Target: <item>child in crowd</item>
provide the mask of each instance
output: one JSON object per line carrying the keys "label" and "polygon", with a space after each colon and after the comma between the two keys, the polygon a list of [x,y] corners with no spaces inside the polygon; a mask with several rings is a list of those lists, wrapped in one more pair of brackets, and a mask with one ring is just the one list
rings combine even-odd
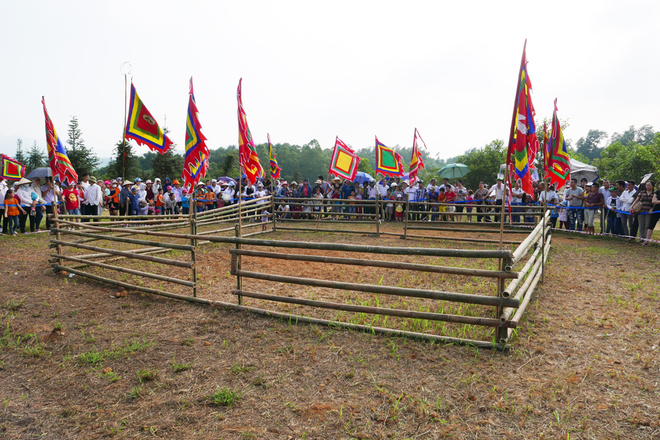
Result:
{"label": "child in crowd", "polygon": [[385,200],[387,201],[385,205],[385,219],[388,221],[393,221],[394,205],[393,200],[393,195],[391,189],[387,189]]}
{"label": "child in crowd", "polygon": [[209,186],[206,187],[205,199],[204,204],[204,210],[208,211],[213,209],[215,198],[215,194],[213,190],[213,187],[209,185]]}
{"label": "child in crowd", "polygon": [[430,203],[429,210],[431,214],[430,215],[430,221],[437,221],[439,217],[438,212],[440,212],[440,209],[445,207],[441,207],[437,204],[439,201],[439,194],[434,191],[429,194],[429,199]]}
{"label": "child in crowd", "polygon": [[[357,200],[356,197],[356,193],[355,191],[351,191],[350,195],[348,198],[349,202],[349,206],[348,210],[349,214],[355,214],[356,212],[355,201]],[[355,220],[357,216],[349,216],[349,220]]]}
{"label": "child in crowd", "polygon": [[567,229],[568,211],[566,207],[568,202],[564,201],[559,205],[560,207],[559,212],[559,216],[558,216],[560,224],[559,229]]}
{"label": "child in crowd", "polygon": [[321,187],[319,186],[315,186],[314,189],[313,198],[316,200],[312,203],[314,204],[313,211],[318,214],[315,214],[317,218],[320,214],[323,201],[323,195],[321,191]]}
{"label": "child in crowd", "polygon": [[[440,203],[444,203],[447,201],[446,198],[446,191],[445,187],[441,187],[439,188],[439,192],[437,195],[437,202]],[[447,212],[447,207],[443,205],[437,207],[437,211],[441,213]],[[445,215],[435,217],[443,221],[447,221],[447,216]]]}
{"label": "child in crowd", "polygon": [[474,204],[475,204],[474,199],[474,193],[472,190],[468,190],[466,199],[466,203],[467,207],[466,208],[466,212],[470,215],[467,215],[467,222],[471,222],[472,215],[471,214],[473,211],[473,207],[469,205]]}
{"label": "child in crowd", "polygon": [[261,223],[262,221],[262,231],[266,231],[267,229],[267,223],[269,219],[270,213],[267,209],[264,209],[262,212]]}
{"label": "child in crowd", "polygon": [[[449,186],[449,188],[444,187],[440,189],[445,189],[445,203],[455,203],[456,201],[457,195],[454,190],[452,186]],[[456,212],[456,205],[450,205],[446,207],[446,212],[451,213]],[[455,221],[457,216],[452,215],[445,216],[448,221]]]}
{"label": "child in crowd", "polygon": [[[358,204],[363,200],[363,188],[357,186],[356,191],[356,200]],[[356,206],[356,213],[358,214],[357,219],[361,220],[362,218],[361,214],[363,214],[363,207],[361,206]]]}
{"label": "child in crowd", "polygon": [[182,213],[187,216],[190,212],[190,198],[188,195],[188,190],[184,188],[181,190],[182,192],[181,200],[182,204]]}
{"label": "child in crowd", "polygon": [[157,193],[155,197],[155,214],[158,215],[163,215],[164,213],[164,194],[162,186],[159,186]]}
{"label": "child in crowd", "polygon": [[5,195],[4,204],[4,217],[8,219],[8,225],[9,235],[18,236],[17,230],[19,229],[19,215],[21,212],[24,216],[26,212],[20,205],[18,199],[14,197],[14,189],[8,189]]}
{"label": "child in crowd", "polygon": [[396,222],[402,222],[403,214],[403,199],[402,195],[397,195],[395,210],[395,218]]}

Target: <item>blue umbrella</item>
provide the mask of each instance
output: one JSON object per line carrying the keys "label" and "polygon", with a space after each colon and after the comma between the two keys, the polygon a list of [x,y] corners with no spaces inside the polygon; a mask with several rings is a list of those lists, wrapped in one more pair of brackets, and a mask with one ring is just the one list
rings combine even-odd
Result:
{"label": "blue umbrella", "polygon": [[362,172],[358,171],[354,180],[354,181],[359,183],[362,184],[365,182],[369,182],[370,180],[374,179],[371,175],[365,172]]}

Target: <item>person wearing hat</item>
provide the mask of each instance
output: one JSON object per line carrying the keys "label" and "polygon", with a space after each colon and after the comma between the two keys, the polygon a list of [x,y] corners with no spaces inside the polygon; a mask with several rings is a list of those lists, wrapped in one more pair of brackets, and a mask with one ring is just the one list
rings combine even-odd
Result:
{"label": "person wearing hat", "polygon": [[4,217],[5,209],[3,204],[5,196],[9,188],[5,180],[4,179],[0,179],[0,220],[2,227],[0,230],[0,233],[4,232],[5,234],[8,230],[8,218]]}
{"label": "person wearing hat", "polygon": [[[83,209],[84,215],[93,216],[99,216],[102,209],[103,201],[104,196],[100,187],[97,183],[97,179],[93,176],[88,176],[89,185],[85,191],[84,196]],[[89,222],[89,219],[83,219],[83,222]]]}
{"label": "person wearing hat", "polygon": [[122,216],[129,215],[130,209],[130,201],[129,199],[131,183],[130,181],[122,182],[121,189],[119,195],[119,215]]}
{"label": "person wearing hat", "polygon": [[[69,215],[81,215],[80,204],[80,193],[75,184],[68,185],[64,182],[62,185],[62,195],[63,207],[67,211]],[[80,219],[75,219],[74,222],[80,222]]]}
{"label": "person wearing hat", "polygon": [[106,190],[105,205],[109,211],[110,216],[117,216],[119,211],[120,201],[119,196],[121,191],[116,182],[109,184]]}
{"label": "person wearing hat", "polygon": [[130,193],[128,197],[129,203],[129,210],[128,215],[135,216],[139,215],[140,205],[140,197],[138,193],[139,189],[137,185],[133,185],[130,189]]}
{"label": "person wearing hat", "polygon": [[18,199],[20,206],[25,212],[21,212],[19,216],[19,226],[22,234],[28,233],[26,225],[29,217],[30,232],[36,231],[36,206],[38,197],[32,188],[32,181],[22,177],[19,181],[14,183],[13,188],[15,191],[15,198]]}
{"label": "person wearing hat", "polygon": [[[161,183],[161,179],[157,177],[155,179],[154,177],[154,182],[152,186],[152,190],[154,194],[158,194],[159,189],[164,186]],[[164,190],[167,188],[163,188]]]}

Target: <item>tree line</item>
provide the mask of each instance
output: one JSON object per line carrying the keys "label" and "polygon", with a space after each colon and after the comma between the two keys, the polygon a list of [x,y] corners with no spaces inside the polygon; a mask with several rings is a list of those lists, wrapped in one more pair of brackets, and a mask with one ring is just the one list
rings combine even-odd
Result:
{"label": "tree line", "polygon": [[[648,124],[638,129],[632,126],[622,133],[614,132],[610,138],[605,131],[593,129],[577,141],[575,149],[567,139],[570,157],[589,164],[596,166],[600,177],[612,180],[639,179],[643,174],[654,173],[660,177],[660,133]],[[110,179],[120,176],[131,179],[139,176],[144,179],[163,178],[180,179],[184,161],[183,152],[177,152],[176,144],[164,155],[148,151],[140,156],[136,155],[133,144],[121,140],[114,145],[113,157],[108,165],[101,167],[99,157],[85,144],[77,117],[73,116],[68,126],[66,148],[70,161],[79,175],[87,173],[94,174],[97,178]],[[456,157],[444,160],[432,155],[424,148],[420,149],[425,167],[418,175],[425,181],[437,176],[440,169],[447,164],[457,162],[467,165],[472,171],[462,179],[468,188],[477,188],[480,181],[493,184],[506,157],[506,147],[503,140],[493,140],[485,146],[471,149]],[[275,153],[284,179],[301,181],[304,177],[314,181],[318,175],[327,176],[333,148],[323,149],[315,138],[307,143],[302,145],[284,143],[274,144]],[[239,173],[237,145],[212,149],[207,177],[212,178],[223,176],[236,177]],[[26,165],[27,173],[36,168],[48,165],[48,156],[35,142],[29,150],[24,150],[22,139],[17,139],[16,159]],[[375,150],[373,146],[354,149],[361,160],[358,170],[376,176],[374,170]],[[269,156],[267,143],[256,144],[256,149],[267,176],[269,176]],[[407,170],[412,153],[412,147],[396,145],[392,148],[401,155]],[[537,169],[542,170],[542,152],[538,153],[536,160]],[[560,121],[564,130],[569,126],[568,121]],[[540,130],[538,134],[541,143],[543,134]],[[537,121],[537,127],[543,126]]]}

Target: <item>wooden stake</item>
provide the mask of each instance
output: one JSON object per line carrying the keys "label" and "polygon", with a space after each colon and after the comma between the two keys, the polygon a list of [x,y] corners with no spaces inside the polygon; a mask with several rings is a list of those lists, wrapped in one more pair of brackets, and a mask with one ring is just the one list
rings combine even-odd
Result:
{"label": "wooden stake", "polygon": [[[191,250],[191,260],[193,264],[192,271],[192,280],[193,284],[192,289],[192,296],[197,298],[197,280],[196,257],[196,250],[197,242],[196,238],[191,238],[190,241],[192,249]],[[197,211],[195,202],[194,193],[190,199],[195,209],[189,212],[190,216],[190,229],[191,235],[196,236],[197,234]]]}

